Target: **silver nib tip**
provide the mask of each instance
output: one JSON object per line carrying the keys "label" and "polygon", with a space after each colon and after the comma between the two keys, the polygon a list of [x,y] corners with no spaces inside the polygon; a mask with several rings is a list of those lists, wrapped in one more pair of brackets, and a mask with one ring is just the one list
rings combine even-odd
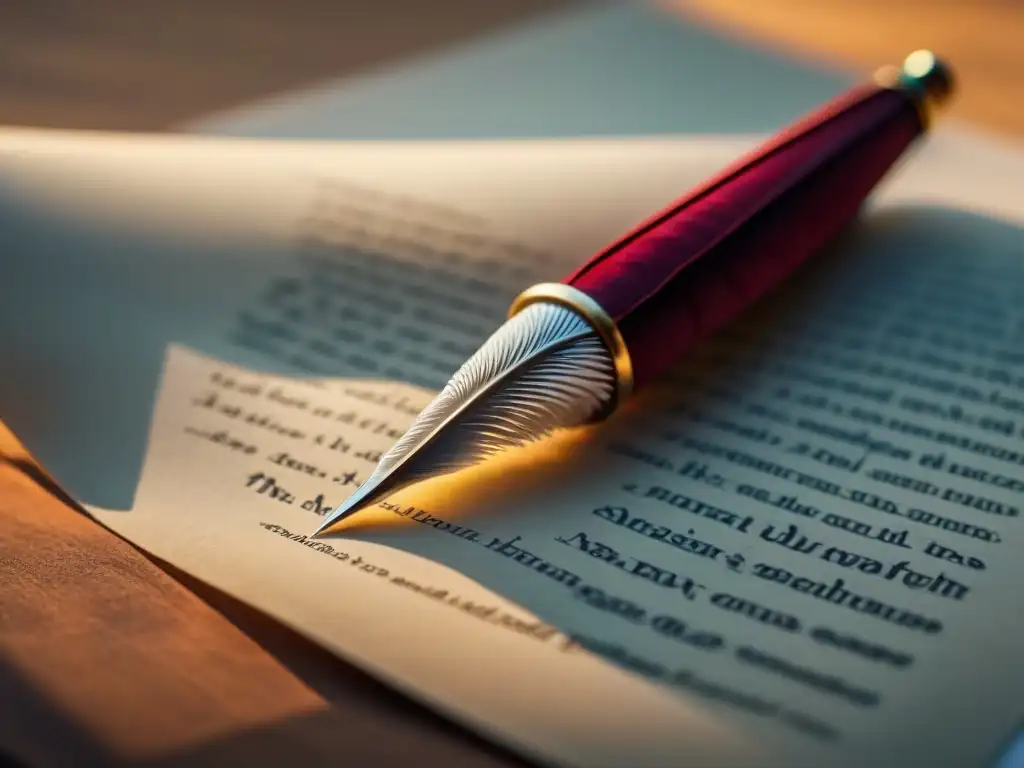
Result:
{"label": "silver nib tip", "polygon": [[356,512],[358,508],[354,506],[348,507],[342,506],[334,510],[314,532],[312,537],[318,537],[325,533],[339,523]]}
{"label": "silver nib tip", "polygon": [[326,530],[328,528],[332,526],[334,522],[333,516],[329,519],[316,528],[312,534],[312,537],[315,538],[320,537]]}
{"label": "silver nib tip", "polygon": [[317,528],[313,535],[315,537],[319,536],[348,518],[376,504],[394,490],[389,484],[384,488],[383,478],[372,477],[362,485],[347,499],[327,516],[323,523]]}
{"label": "silver nib tip", "polygon": [[314,535],[321,534],[348,517],[374,505],[408,485],[479,463],[498,452],[534,441],[557,428],[579,426],[605,410],[615,397],[616,375],[613,359],[599,336],[582,316],[569,308],[552,303],[540,302],[530,305],[505,323],[460,369],[437,397],[424,409],[401,439],[384,455],[368,480],[324,521]]}

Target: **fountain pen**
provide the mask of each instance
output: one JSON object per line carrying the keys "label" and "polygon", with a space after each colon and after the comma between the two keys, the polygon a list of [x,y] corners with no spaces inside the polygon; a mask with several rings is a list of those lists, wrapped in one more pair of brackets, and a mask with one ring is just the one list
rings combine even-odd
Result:
{"label": "fountain pen", "polygon": [[369,478],[322,522],[315,534],[328,533],[343,520],[411,484],[481,462],[499,452],[537,440],[556,430],[606,419],[634,392],[675,362],[697,341],[737,315],[829,242],[854,217],[865,198],[914,141],[929,129],[935,108],[953,94],[952,72],[928,50],[911,53],[900,67],[881,69],[869,83],[853,88],[808,115],[599,252],[560,283],[542,283],[526,289],[512,303],[508,319],[458,371],[381,460]]}

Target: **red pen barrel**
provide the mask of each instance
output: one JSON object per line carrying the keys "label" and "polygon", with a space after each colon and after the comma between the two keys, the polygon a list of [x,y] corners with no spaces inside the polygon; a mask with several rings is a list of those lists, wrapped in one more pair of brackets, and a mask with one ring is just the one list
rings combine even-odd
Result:
{"label": "red pen barrel", "polygon": [[561,283],[538,283],[517,296],[509,308],[509,318],[459,370],[378,465],[369,479],[322,523],[318,535],[412,483],[479,463],[497,452],[531,442],[555,429],[606,419],[638,387],[648,383],[701,337],[715,330],[777,284],[837,233],[854,215],[864,198],[928,123],[928,108],[950,94],[950,72],[928,51],[918,51],[907,58],[902,69],[876,85],[854,89],[808,117],[601,252]]}
{"label": "red pen barrel", "polygon": [[587,294],[615,321],[632,363],[634,389],[642,387],[679,359],[691,345],[737,315],[835,237],[856,214],[864,199],[924,129],[922,90],[871,85],[854,88],[797,123],[599,253],[562,282]]}

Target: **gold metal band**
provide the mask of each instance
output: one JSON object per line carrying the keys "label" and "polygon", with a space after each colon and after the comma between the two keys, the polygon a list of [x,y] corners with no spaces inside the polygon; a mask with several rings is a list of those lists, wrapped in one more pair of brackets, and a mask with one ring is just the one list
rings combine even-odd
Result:
{"label": "gold metal band", "polygon": [[890,66],[878,70],[874,76],[874,83],[884,88],[900,90],[909,94],[915,103],[923,131],[930,130],[936,111],[951,97],[953,90],[953,78],[951,70],[929,50],[918,50],[907,56],[901,68]]}
{"label": "gold metal band", "polygon": [[564,283],[542,283],[533,286],[520,294],[513,302],[509,310],[509,317],[516,315],[528,305],[543,301],[556,303],[574,310],[587,320],[605,343],[613,359],[617,382],[616,400],[611,410],[626,400],[632,391],[634,382],[632,362],[625,342],[616,324],[609,314],[592,298],[578,289]]}

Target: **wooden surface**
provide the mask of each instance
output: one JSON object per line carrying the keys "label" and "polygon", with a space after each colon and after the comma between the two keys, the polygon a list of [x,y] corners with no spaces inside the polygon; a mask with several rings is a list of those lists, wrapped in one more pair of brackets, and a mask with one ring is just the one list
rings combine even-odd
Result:
{"label": "wooden surface", "polygon": [[[434,0],[429,14],[422,13],[423,0],[291,0],[287,4],[273,0],[3,0],[0,15],[0,122],[42,126],[158,130],[262,97],[339,76],[373,70],[399,58],[435,50],[509,23],[572,4],[573,0]],[[759,45],[774,47],[805,60],[867,68],[898,60],[916,47],[932,47],[955,62],[964,87],[953,113],[1004,134],[1024,138],[1024,0],[660,0],[662,5]]]}
{"label": "wooden surface", "polygon": [[429,13],[423,13],[425,0],[55,0],[0,0],[0,124],[129,130],[157,130],[262,97],[339,76],[369,71],[403,57],[423,54],[566,4],[566,0],[433,0]]}
{"label": "wooden surface", "polygon": [[[507,766],[521,764],[516,759],[397,695],[259,614],[167,568],[161,568],[75,510],[43,476],[0,423],[0,767],[119,764],[164,766],[283,765]],[[420,51],[552,4],[445,0],[428,19],[408,20],[420,0],[375,3],[170,0],[3,0],[0,47],[0,122],[114,128],[158,128],[267,93],[374,65],[397,53]],[[694,0],[685,10],[763,45],[780,46],[811,59],[828,53],[840,62],[873,65],[926,43],[955,56],[968,88],[957,110],[960,116],[1011,135],[1024,135],[1024,56],[1019,52],[1024,4],[1013,0],[961,2],[937,0]],[[393,18],[404,19],[390,49],[362,43]],[[342,6],[350,9],[342,26],[337,21]]]}
{"label": "wooden surface", "polygon": [[955,63],[961,87],[950,114],[1013,138],[1024,138],[1024,0],[668,0],[670,6],[758,45],[772,47],[811,62],[851,65],[869,71],[883,63],[898,64],[909,51],[926,46]]}
{"label": "wooden surface", "polygon": [[371,766],[465,766],[469,768],[508,768],[523,763],[405,699],[255,611],[165,565],[160,567],[56,497],[60,494],[37,472],[11,434],[0,428],[0,559],[0,766],[7,768],[66,765],[203,766]]}

